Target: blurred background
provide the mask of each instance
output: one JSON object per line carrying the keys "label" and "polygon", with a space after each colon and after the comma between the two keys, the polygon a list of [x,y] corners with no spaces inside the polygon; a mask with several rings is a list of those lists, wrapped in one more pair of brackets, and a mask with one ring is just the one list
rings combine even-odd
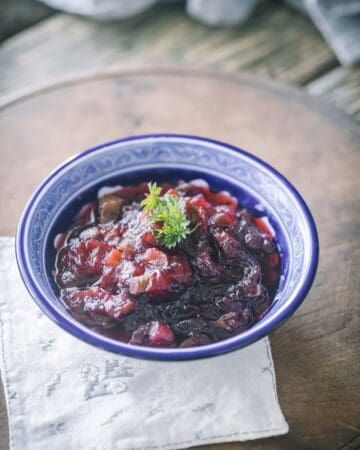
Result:
{"label": "blurred background", "polygon": [[136,65],[183,64],[193,67],[208,67],[234,72],[245,70],[299,86],[313,95],[321,97],[359,120],[360,116],[360,72],[358,64],[360,56],[360,0],[289,0],[285,1],[265,0],[190,0],[186,1],[130,0],[21,0],[0,0],[0,97],[3,101],[19,92],[48,84],[76,73],[114,67],[125,68]]}

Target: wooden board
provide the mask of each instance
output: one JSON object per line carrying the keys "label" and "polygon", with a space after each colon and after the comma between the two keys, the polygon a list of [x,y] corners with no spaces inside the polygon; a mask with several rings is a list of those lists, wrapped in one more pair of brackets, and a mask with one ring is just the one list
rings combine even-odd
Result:
{"label": "wooden board", "polygon": [[360,67],[339,67],[330,71],[306,85],[306,89],[311,95],[320,96],[327,101],[342,109],[360,121]]}
{"label": "wooden board", "polygon": [[[301,92],[247,75],[221,75],[216,73],[166,69],[149,69],[124,72],[109,72],[46,88],[0,107],[1,164],[0,175],[2,181],[0,235],[13,235],[20,212],[33,189],[54,166],[78,151],[109,140],[133,134],[157,132],[172,132],[196,134],[219,139],[247,149],[274,165],[296,185],[312,209],[318,227],[321,248],[320,265],[315,283],[305,303],[289,321],[271,336],[280,402],[290,427],[289,436],[252,442],[214,445],[213,449],[308,449],[351,448],[359,436],[360,348],[358,299],[360,274],[359,222],[360,212],[360,126],[345,116]],[[0,433],[5,435],[5,428],[0,417]]]}
{"label": "wooden board", "polygon": [[0,95],[26,88],[84,70],[102,70],[108,67],[126,68],[130,63],[161,64],[183,63],[199,67],[206,65],[229,71],[244,69],[263,74],[288,82],[303,84],[336,65],[335,57],[310,19],[276,1],[266,1],[258,8],[246,24],[235,27],[208,27],[190,18],[185,12],[184,4],[161,5],[131,20],[106,23],[93,21],[67,14],[58,14],[8,40],[0,49]]}

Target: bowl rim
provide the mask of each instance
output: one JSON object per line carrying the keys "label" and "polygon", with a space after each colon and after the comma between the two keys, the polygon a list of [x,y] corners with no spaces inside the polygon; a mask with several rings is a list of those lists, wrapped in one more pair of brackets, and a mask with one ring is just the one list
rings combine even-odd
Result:
{"label": "bowl rim", "polygon": [[[309,208],[298,191],[285,177],[269,164],[251,153],[233,145],[217,140],[189,134],[165,133],[151,133],[131,136],[110,141],[87,149],[67,159],[48,174],[33,193],[26,204],[18,224],[15,241],[15,251],[18,268],[22,279],[30,295],[43,312],[64,329],[76,337],[93,345],[116,353],[134,357],[156,360],[184,360],[210,357],[229,352],[246,346],[270,334],[294,313],[304,300],[312,285],[316,274],[319,257],[319,244],[318,235],[315,223]],[[116,144],[147,139],[165,139],[163,138],[185,139],[214,144],[236,153],[240,154],[257,163],[276,177],[295,198],[309,231],[309,263],[307,272],[297,293],[290,303],[282,310],[275,314],[270,323],[257,323],[257,328],[251,327],[244,332],[227,339],[202,346],[179,349],[175,348],[168,349],[130,345],[126,343],[109,338],[94,331],[67,315],[62,313],[41,291],[33,281],[25,255],[24,248],[26,243],[24,238],[25,230],[30,219],[33,205],[52,179],[74,162],[80,160],[87,155]]]}

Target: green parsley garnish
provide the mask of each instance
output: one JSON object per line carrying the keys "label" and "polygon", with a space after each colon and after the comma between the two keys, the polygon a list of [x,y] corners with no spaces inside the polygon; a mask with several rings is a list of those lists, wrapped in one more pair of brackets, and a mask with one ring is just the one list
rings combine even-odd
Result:
{"label": "green parsley garnish", "polygon": [[163,197],[159,197],[161,190],[155,183],[149,183],[149,193],[145,200],[140,203],[146,211],[152,211],[150,218],[152,221],[162,223],[162,227],[153,230],[157,240],[160,244],[170,249],[174,247],[187,237],[186,236],[194,230],[189,230],[190,222],[186,216],[184,203],[182,198],[177,195],[167,195]]}
{"label": "green parsley garnish", "polygon": [[189,228],[190,223],[185,214],[184,207],[182,199],[178,196],[170,195],[172,196],[166,196],[162,198],[159,204],[150,218],[154,221],[164,223],[160,229],[154,228],[154,233],[159,243],[169,248],[173,248],[184,239],[191,232]]}
{"label": "green parsley garnish", "polygon": [[146,194],[146,197],[141,203],[145,211],[150,211],[156,208],[158,205],[160,201],[161,187],[158,186],[156,182],[152,183],[150,183],[152,182],[148,183],[149,194]]}

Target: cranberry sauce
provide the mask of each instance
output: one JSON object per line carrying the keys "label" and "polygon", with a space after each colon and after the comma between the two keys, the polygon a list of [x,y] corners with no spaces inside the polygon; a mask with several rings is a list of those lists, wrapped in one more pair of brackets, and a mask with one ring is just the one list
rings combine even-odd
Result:
{"label": "cranberry sauce", "polygon": [[117,189],[110,194],[104,195],[96,202],[82,206],[71,229],[54,239],[57,252],[54,276],[60,291],[60,300],[77,320],[100,333],[131,344],[153,346],[185,347],[202,345],[221,340],[242,332],[263,316],[270,307],[278,281],[279,255],[271,233],[263,220],[238,207],[236,200],[225,193],[212,192],[205,184],[179,182],[175,186],[163,182],[161,195],[175,195],[180,197],[191,231],[171,250],[159,244],[154,229],[162,225],[151,220],[148,211],[144,211],[140,203],[148,192],[147,183]]}

